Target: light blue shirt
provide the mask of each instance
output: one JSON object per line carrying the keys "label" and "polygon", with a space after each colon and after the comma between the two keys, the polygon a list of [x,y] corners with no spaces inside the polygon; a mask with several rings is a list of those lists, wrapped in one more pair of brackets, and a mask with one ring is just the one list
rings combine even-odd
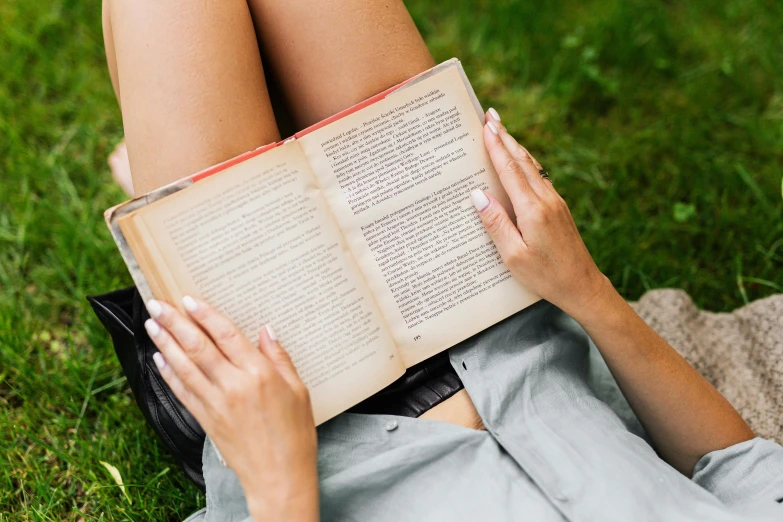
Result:
{"label": "light blue shirt", "polygon": [[[658,458],[595,347],[579,325],[551,304],[542,301],[449,350],[450,358],[488,431],[479,431],[441,422],[384,415],[343,414],[319,427],[319,470],[322,520],[346,522],[385,521],[623,521],[676,521],[783,520],[783,447],[759,438],[708,454],[697,463],[692,481]],[[220,465],[209,441],[204,449],[204,470],[207,489],[206,521],[240,521],[249,517],[242,489],[234,473]]]}

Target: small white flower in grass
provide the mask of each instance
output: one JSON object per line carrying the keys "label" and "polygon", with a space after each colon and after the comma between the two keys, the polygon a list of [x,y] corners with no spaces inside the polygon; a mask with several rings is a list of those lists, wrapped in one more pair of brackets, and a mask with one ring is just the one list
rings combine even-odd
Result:
{"label": "small white flower in grass", "polygon": [[99,461],[108,471],[119,487],[129,503],[132,504],[132,499],[128,494],[125,488],[122,477],[118,469],[114,466],[108,463],[103,461]]}

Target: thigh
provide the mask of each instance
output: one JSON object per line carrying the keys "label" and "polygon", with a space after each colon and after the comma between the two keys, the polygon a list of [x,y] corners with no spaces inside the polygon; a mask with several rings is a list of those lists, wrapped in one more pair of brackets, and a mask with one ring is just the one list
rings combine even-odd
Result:
{"label": "thigh", "polygon": [[434,62],[407,10],[400,0],[248,0],[267,64],[273,69],[283,91],[296,124],[300,128],[314,123],[433,66]]}
{"label": "thigh", "polygon": [[268,96],[256,37],[246,0],[223,0],[219,2],[194,2],[190,0],[107,0],[108,8],[104,23],[109,27],[116,72],[116,90],[119,96],[134,186],[138,195],[246,151],[280,139]]}
{"label": "thigh", "polygon": [[102,22],[104,45],[105,53],[107,61],[107,65],[113,89],[118,102],[120,102],[120,97],[117,73],[117,69],[114,45],[114,39],[111,27],[111,20],[109,12],[109,0],[103,0],[102,5]]}

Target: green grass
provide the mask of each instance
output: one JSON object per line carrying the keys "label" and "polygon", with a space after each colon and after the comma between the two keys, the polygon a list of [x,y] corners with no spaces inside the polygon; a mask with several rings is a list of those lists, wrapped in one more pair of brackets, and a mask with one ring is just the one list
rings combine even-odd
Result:
{"label": "green grass", "polygon": [[[548,168],[569,204],[595,260],[628,299],[637,299],[647,288],[684,287],[702,308],[724,311],[782,290],[783,236],[781,185],[783,146],[783,5],[776,0],[750,0],[663,2],[629,0],[503,1],[408,1],[409,6],[437,60],[460,56],[482,102],[497,107],[507,125]],[[105,159],[122,134],[120,117],[104,66],[98,0],[6,0],[0,3],[0,414],[0,520],[180,520],[205,502],[158,444],[133,403],[108,340],[83,297],[131,283],[102,221],[102,210],[124,198],[111,182]],[[114,464],[125,479],[132,505],[123,496],[99,461]]]}

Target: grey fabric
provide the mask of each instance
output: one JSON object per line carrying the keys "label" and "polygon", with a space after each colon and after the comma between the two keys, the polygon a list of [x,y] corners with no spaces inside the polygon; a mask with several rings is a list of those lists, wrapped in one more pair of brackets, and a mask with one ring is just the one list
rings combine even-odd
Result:
{"label": "grey fabric", "polygon": [[741,505],[775,499],[779,502],[783,499],[783,455],[778,444],[768,440],[758,438],[738,444],[726,449],[712,452],[704,456],[695,466],[693,480],[710,491],[728,505]]}
{"label": "grey fabric", "polygon": [[[783,520],[783,507],[775,501],[783,496],[783,447],[760,438],[705,456],[697,465],[696,481],[689,480],[657,457],[590,340],[578,324],[549,303],[541,302],[450,350],[450,359],[489,431],[478,431],[436,421],[380,415],[343,414],[319,427],[319,469],[322,521],[478,520],[595,521]],[[219,464],[210,443],[204,448],[204,470],[207,489],[207,521],[250,520],[237,476]]]}

